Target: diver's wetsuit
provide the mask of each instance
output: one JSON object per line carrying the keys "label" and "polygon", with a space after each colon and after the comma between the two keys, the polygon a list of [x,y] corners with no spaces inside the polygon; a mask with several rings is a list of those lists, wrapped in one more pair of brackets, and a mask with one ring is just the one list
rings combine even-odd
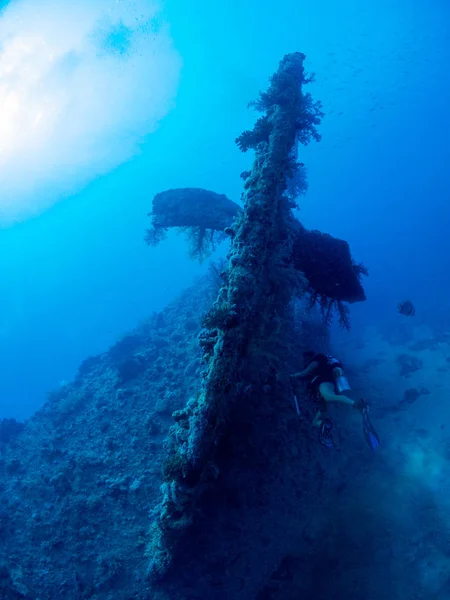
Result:
{"label": "diver's wetsuit", "polygon": [[334,378],[333,373],[334,369],[339,368],[343,369],[341,362],[334,357],[320,353],[316,353],[311,358],[309,364],[316,362],[318,363],[318,367],[313,373],[311,378],[307,384],[307,387],[310,394],[318,404],[320,409],[326,410],[326,404],[319,392],[320,385],[323,383],[330,383],[334,385]]}

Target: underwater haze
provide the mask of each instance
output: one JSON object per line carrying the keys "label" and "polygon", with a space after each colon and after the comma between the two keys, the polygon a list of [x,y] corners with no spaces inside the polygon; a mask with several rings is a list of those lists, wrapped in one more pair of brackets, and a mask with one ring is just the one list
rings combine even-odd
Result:
{"label": "underwater haze", "polygon": [[0,600],[40,599],[275,600],[450,600],[450,521],[450,203],[450,5],[442,0],[239,0],[12,0],[0,4]]}
{"label": "underwater haze", "polygon": [[436,330],[450,331],[450,205],[449,137],[450,57],[450,6],[439,0],[359,2],[355,0],[284,1],[252,0],[215,3],[206,0],[126,1],[101,0],[59,1],[11,0],[0,12],[0,257],[0,365],[0,417],[27,418],[44,403],[48,391],[74,376],[81,360],[104,350],[153,312],[163,307],[207,268],[189,260],[185,240],[173,234],[155,249],[145,246],[144,235],[154,194],[175,187],[205,187],[238,201],[243,187],[239,174],[250,165],[250,157],[240,153],[233,141],[255,118],[246,105],[258,95],[285,52],[305,52],[307,69],[317,75],[310,92],[323,103],[322,141],[300,151],[308,172],[309,193],[299,201],[302,224],[348,240],[355,260],[368,266],[370,276],[365,282],[367,301],[351,307],[354,337],[376,325],[397,328],[397,303],[409,297],[416,304],[416,324]]}

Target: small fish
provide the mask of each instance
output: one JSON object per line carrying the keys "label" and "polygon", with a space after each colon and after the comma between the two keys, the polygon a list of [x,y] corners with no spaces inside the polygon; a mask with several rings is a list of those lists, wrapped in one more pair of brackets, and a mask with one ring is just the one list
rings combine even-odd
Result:
{"label": "small fish", "polygon": [[398,311],[399,313],[409,317],[410,316],[414,316],[415,314],[415,309],[411,301],[407,300],[402,302],[398,305]]}

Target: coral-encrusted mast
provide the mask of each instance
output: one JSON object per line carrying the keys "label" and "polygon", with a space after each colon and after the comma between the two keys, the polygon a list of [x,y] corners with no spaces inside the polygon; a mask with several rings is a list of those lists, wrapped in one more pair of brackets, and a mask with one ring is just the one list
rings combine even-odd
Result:
{"label": "coral-encrusted mast", "polygon": [[[303,92],[303,86],[310,81],[304,70],[304,54],[294,53],[284,57],[268,88],[253,106],[264,114],[257,120],[253,130],[244,132],[236,141],[243,152],[251,148],[256,152],[253,167],[246,179],[243,201],[244,208],[237,220],[232,236],[228,267],[224,283],[212,308],[205,318],[205,330],[200,340],[207,363],[203,387],[197,398],[190,401],[185,409],[173,415],[177,424],[172,428],[164,468],[163,498],[151,530],[151,539],[147,551],[150,559],[149,576],[162,577],[169,568],[180,537],[193,520],[203,489],[217,475],[216,450],[224,433],[231,425],[233,405],[250,394],[261,394],[262,381],[261,377],[265,364],[261,357],[273,353],[287,318],[289,301],[306,282],[292,264],[293,243],[291,210],[293,205],[288,192],[288,183],[293,179],[304,182],[304,177],[295,177],[303,167],[295,160],[297,141],[305,145],[312,139],[320,140],[316,127],[322,116],[319,103],[314,103],[310,95]],[[264,388],[271,389],[271,378],[264,378]]]}
{"label": "coral-encrusted mast", "polygon": [[[293,266],[304,274],[307,280],[312,303],[318,302],[322,310],[325,322],[329,322],[332,307],[344,312],[343,302],[351,303],[365,301],[365,295],[360,276],[367,273],[366,269],[353,261],[348,243],[344,241],[319,231],[307,231],[297,219],[292,219],[293,251],[291,259]],[[220,242],[227,233],[233,236],[234,232],[232,226],[240,211],[240,206],[224,196],[201,188],[177,188],[158,193],[153,200],[153,210],[150,214],[152,221],[145,238],[149,246],[155,246],[165,237],[168,230],[173,227],[185,232],[188,238],[191,256],[195,259],[201,260],[209,256],[214,249],[216,242]],[[295,197],[299,193],[297,179]],[[300,181],[305,182],[303,173]]]}

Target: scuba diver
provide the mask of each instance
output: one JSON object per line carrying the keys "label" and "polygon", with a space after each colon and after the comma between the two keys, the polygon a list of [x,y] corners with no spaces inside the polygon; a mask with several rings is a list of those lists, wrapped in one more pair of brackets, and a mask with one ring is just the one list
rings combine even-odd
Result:
{"label": "scuba diver", "polygon": [[345,376],[342,364],[337,358],[325,354],[310,351],[303,353],[305,369],[292,375],[291,379],[307,379],[307,388],[318,408],[317,412],[313,420],[313,426],[319,427],[319,443],[331,448],[335,445],[332,436],[332,422],[328,415],[328,402],[334,402],[349,405],[361,412],[363,419],[363,432],[366,440],[373,451],[381,444],[379,438],[370,421],[368,414],[369,406],[367,402],[362,399],[355,401],[345,395],[351,389]]}

